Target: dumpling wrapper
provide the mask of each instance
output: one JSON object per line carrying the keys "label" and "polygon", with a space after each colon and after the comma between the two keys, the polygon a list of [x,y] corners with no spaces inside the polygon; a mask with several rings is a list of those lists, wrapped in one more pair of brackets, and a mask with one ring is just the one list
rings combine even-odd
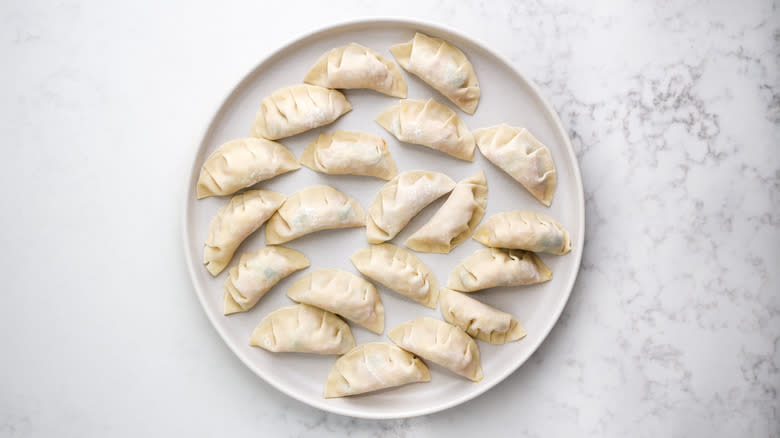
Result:
{"label": "dumpling wrapper", "polygon": [[430,220],[418,230],[405,242],[406,246],[416,251],[438,253],[447,253],[470,237],[473,231],[484,215],[487,204],[488,189],[483,171],[458,183],[446,201]]}
{"label": "dumpling wrapper", "polygon": [[394,238],[408,223],[412,218],[433,201],[454,189],[455,183],[450,177],[442,173],[418,170],[403,172],[394,178],[382,187],[370,206],[366,225],[367,239],[369,243],[380,243]]}
{"label": "dumpling wrapper", "polygon": [[473,161],[475,143],[473,135],[463,121],[452,109],[431,99],[427,101],[404,99],[383,112],[376,118],[377,123],[401,141],[420,145],[444,152],[457,158],[467,161]]}
{"label": "dumpling wrapper", "polygon": [[278,309],[267,315],[255,329],[250,338],[249,344],[273,352],[289,352],[323,354],[343,354],[355,347],[355,342],[348,324],[332,313],[304,304],[297,304],[291,306]]}
{"label": "dumpling wrapper", "polygon": [[285,196],[279,193],[263,190],[248,190],[232,197],[228,203],[220,209],[210,225],[205,243],[203,260],[208,271],[215,276],[221,272],[230,261],[235,251],[244,240],[270,218],[285,200]]}
{"label": "dumpling wrapper", "polygon": [[462,51],[447,41],[427,36],[421,33],[416,33],[415,37],[409,42],[391,47],[391,52],[402,67],[420,78],[449,99],[462,110],[469,114],[474,114],[478,106],[481,90],[473,66]]}
{"label": "dumpling wrapper", "polygon": [[426,365],[418,358],[394,345],[387,343],[366,343],[356,347],[338,359],[331,369],[325,386],[324,397],[330,398],[361,394],[369,392],[413,383],[430,381],[430,372]]}
{"label": "dumpling wrapper", "polygon": [[231,267],[226,281],[223,301],[224,315],[246,311],[254,307],[261,298],[275,285],[282,279],[296,271],[307,268],[310,264],[307,258],[301,253],[295,250],[279,246],[263,247],[254,253],[243,253],[238,265]]}
{"label": "dumpling wrapper", "polygon": [[311,305],[342,316],[378,334],[384,332],[384,321],[385,311],[380,297],[374,285],[366,280],[348,272],[336,269],[318,269],[298,279],[287,291],[287,295],[294,301]]}
{"label": "dumpling wrapper", "polygon": [[397,168],[384,140],[380,137],[372,134],[350,131],[338,130],[332,133],[322,134],[305,148],[301,157],[301,164],[318,172],[337,175],[346,174],[372,176],[387,180],[397,176]]}
{"label": "dumpling wrapper", "polygon": [[390,331],[388,335],[392,341],[403,349],[446,368],[457,374],[476,382],[480,381],[483,377],[478,346],[472,338],[464,331],[458,327],[437,319],[426,317],[421,317],[401,324]]}
{"label": "dumpling wrapper", "polygon": [[502,344],[519,340],[526,336],[526,330],[511,314],[498,310],[462,293],[443,288],[440,292],[440,310],[443,317],[447,322],[462,329],[472,337],[494,344]]}
{"label": "dumpling wrapper", "polygon": [[473,134],[477,145],[484,156],[519,182],[538,200],[546,206],[550,206],[556,189],[557,177],[555,166],[549,149],[532,135],[527,129],[513,127],[504,124],[497,126],[475,130]]}
{"label": "dumpling wrapper", "polygon": [[364,275],[403,295],[408,297],[430,308],[436,308],[438,297],[438,283],[432,271],[417,257],[409,251],[388,243],[373,245],[358,251],[352,255],[350,259],[357,269]]}
{"label": "dumpling wrapper", "polygon": [[245,138],[231,141],[222,145],[207,158],[201,170],[197,185],[197,197],[200,199],[211,196],[222,196],[229,195],[241,189],[290,171],[299,169],[300,165],[290,150],[278,143],[260,138]]}
{"label": "dumpling wrapper", "polygon": [[401,98],[405,98],[407,94],[407,85],[398,67],[391,61],[385,58],[375,51],[356,43],[351,43],[346,46],[335,48],[325,53],[305,76],[303,82],[328,88],[349,89],[363,88],[374,90],[387,95]]}
{"label": "dumpling wrapper", "polygon": [[280,244],[320,230],[365,226],[365,211],[356,200],[329,186],[316,185],[305,188],[291,195],[269,220],[265,230],[266,244]]}
{"label": "dumpling wrapper", "polygon": [[262,101],[251,130],[251,136],[274,140],[298,134],[314,128],[330,124],[353,108],[343,94],[338,91],[312,85],[300,84],[277,90]]}
{"label": "dumpling wrapper", "polygon": [[474,231],[473,238],[484,245],[491,247],[497,247],[513,249],[522,249],[535,252],[544,252],[559,255],[565,254],[571,251],[572,245],[568,231],[560,224],[548,216],[528,210],[518,210],[496,214],[487,219]]}
{"label": "dumpling wrapper", "polygon": [[481,248],[466,258],[450,273],[448,280],[447,287],[456,291],[471,292],[492,287],[529,285],[549,281],[552,277],[552,273],[538,256],[533,253],[523,250],[496,248]]}

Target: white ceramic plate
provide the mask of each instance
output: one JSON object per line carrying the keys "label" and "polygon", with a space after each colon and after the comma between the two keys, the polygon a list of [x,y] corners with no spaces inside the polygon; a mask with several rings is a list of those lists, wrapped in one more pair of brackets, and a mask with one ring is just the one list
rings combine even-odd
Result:
{"label": "white ceramic plate", "polygon": [[[504,58],[465,35],[445,27],[403,19],[368,19],[332,26],[295,40],[265,59],[237,85],[217,110],[196,151],[185,201],[184,222],[184,243],[187,263],[198,296],[211,322],[234,353],[256,374],[287,395],[318,408],[343,415],[368,418],[400,418],[432,413],[463,403],[497,385],[529,358],[554,326],[570,294],[580,265],[584,235],[584,202],[582,182],[576,158],[566,132],[553,108],[541,95],[539,89]],[[300,276],[317,268],[340,268],[357,274],[348,257],[366,244],[364,228],[323,231],[284,244],[302,252],[311,260],[311,267],[280,282],[250,311],[225,317],[222,313],[223,286],[228,268],[214,279],[202,265],[203,245],[211,219],[228,198],[196,199],[195,190],[201,164],[221,144],[232,139],[247,136],[262,98],[279,88],[299,83],[318,58],[329,49],[356,41],[392,59],[389,47],[410,40],[416,31],[448,40],[466,52],[477,73],[482,93],[478,109],[473,117],[456,110],[471,130],[503,123],[526,127],[550,148],[558,173],[558,185],[551,209],[536,201],[522,186],[476,152],[473,164],[424,147],[400,143],[373,121],[376,116],[398,100],[369,90],[347,90],[343,92],[355,108],[333,124],[279,141],[300,157],[303,148],[322,132],[344,128],[378,134],[386,140],[400,171],[423,169],[444,172],[457,181],[484,169],[489,189],[486,217],[504,211],[527,208],[548,214],[562,223],[571,234],[574,249],[566,256],[540,255],[553,273],[553,279],[542,285],[486,290],[471,296],[515,315],[528,331],[526,339],[498,347],[478,340],[484,374],[482,382],[473,383],[429,362],[432,381],[355,397],[324,400],[322,396],[326,376],[337,357],[300,354],[273,354],[248,345],[248,337],[262,318],[275,309],[291,304],[284,291]],[[304,168],[258,184],[262,188],[289,194],[313,184],[328,184],[356,198],[366,209],[385,181],[369,177],[324,175]],[[358,344],[375,341],[390,342],[386,335],[391,327],[419,316],[441,317],[438,310],[429,309],[377,284],[386,310],[385,334],[380,336],[354,324],[350,324]],[[464,258],[483,246],[470,239],[447,255],[416,253],[433,271],[442,286],[446,284],[448,273]],[[404,71],[410,99],[434,98],[456,109],[449,101],[418,78]],[[430,218],[447,196],[425,209],[392,242],[399,245]],[[241,253],[256,250],[264,245],[264,227],[245,241],[231,261],[236,263]]]}

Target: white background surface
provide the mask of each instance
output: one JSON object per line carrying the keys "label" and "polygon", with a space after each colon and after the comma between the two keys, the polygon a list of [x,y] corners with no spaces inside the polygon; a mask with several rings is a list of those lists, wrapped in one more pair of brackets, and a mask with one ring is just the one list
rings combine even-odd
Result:
{"label": "white background surface", "polygon": [[[373,2],[180,2],[160,5],[156,2],[4,2],[0,9],[0,128],[4,169],[0,174],[2,297],[0,312],[0,436],[268,435],[273,436],[499,436],[509,431],[522,436],[770,436],[780,434],[780,313],[778,269],[780,213],[780,99],[778,95],[778,13],[770,2],[586,2],[573,4],[499,1],[462,4],[413,0],[378,6]],[[245,368],[220,340],[198,304],[184,266],[180,235],[182,193],[198,136],[221,98],[260,58],[291,38],[327,23],[360,15],[408,15],[449,24],[497,48],[537,82],[559,111],[581,160],[587,203],[587,239],[582,271],[564,316],[540,350],[502,385],[464,406],[432,416],[398,421],[362,421],[326,414],[281,395]]]}

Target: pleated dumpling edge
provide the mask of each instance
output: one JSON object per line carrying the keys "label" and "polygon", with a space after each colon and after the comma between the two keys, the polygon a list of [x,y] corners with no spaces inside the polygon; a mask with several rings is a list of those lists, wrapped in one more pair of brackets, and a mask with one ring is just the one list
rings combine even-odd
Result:
{"label": "pleated dumpling edge", "polygon": [[369,89],[394,97],[403,98],[407,97],[407,85],[397,65],[374,50],[353,42],[345,46],[338,47],[330,50],[321,56],[304,78],[305,83],[331,88],[342,89],[354,89],[358,88]]}
{"label": "pleated dumpling edge", "polygon": [[429,85],[441,93],[466,113],[474,114],[477,108],[481,94],[481,90],[473,66],[463,51],[447,41],[417,32],[411,41],[393,46],[389,49],[398,62],[403,68],[419,77]]}

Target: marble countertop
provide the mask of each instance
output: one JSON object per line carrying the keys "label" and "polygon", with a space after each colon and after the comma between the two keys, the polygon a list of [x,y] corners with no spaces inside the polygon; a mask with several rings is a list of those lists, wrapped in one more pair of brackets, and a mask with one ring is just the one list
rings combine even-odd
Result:
{"label": "marble countertop", "polygon": [[[780,110],[780,14],[771,1],[585,2],[454,2],[403,0],[381,5],[356,0],[323,2],[64,2],[5,2],[0,8],[0,122],[4,170],[0,172],[2,296],[0,311],[0,436],[440,436],[655,436],[766,437],[780,435]],[[266,54],[298,35],[335,21],[366,16],[411,16],[453,26],[495,47],[537,82],[559,112],[568,129],[581,164],[587,203],[587,237],[581,273],[561,320],[533,358],[497,388],[460,407],[429,416],[395,421],[366,421],[327,414],[282,395],[254,375],[233,356],[210,325],[193,292],[181,249],[182,196],[197,139],[224,94]]]}

